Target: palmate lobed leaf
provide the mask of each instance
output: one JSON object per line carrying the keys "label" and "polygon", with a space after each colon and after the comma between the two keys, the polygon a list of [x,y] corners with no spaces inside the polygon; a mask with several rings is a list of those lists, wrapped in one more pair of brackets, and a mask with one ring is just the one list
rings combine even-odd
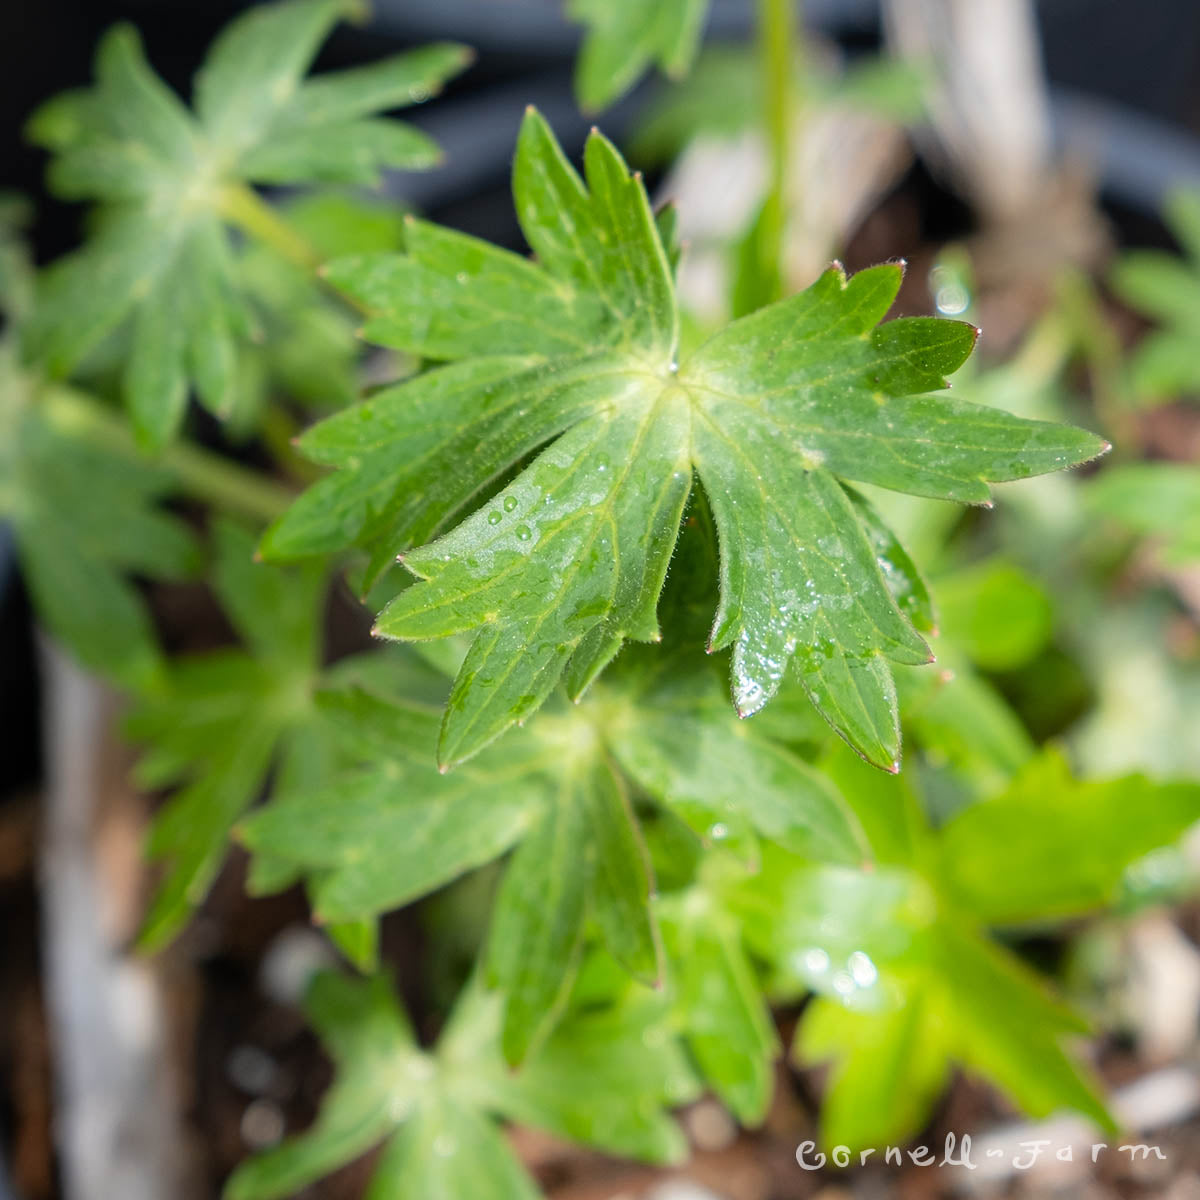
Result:
{"label": "palmate lobed leaf", "polygon": [[940,830],[938,856],[941,876],[963,906],[991,924],[1043,923],[1077,917],[1102,909],[1115,901],[1125,872],[1137,859],[1175,842],[1200,818],[1200,783],[1155,781],[1141,775],[1094,781],[1075,781],[1062,755],[1048,750],[1028,764],[1001,794],[966,807]]}
{"label": "palmate lobed leaf", "polygon": [[822,1106],[821,1141],[859,1149],[901,1141],[915,1134],[924,1124],[953,1063],[984,1076],[1033,1117],[1071,1109],[1111,1128],[1098,1082],[1070,1053],[1065,1040],[1086,1031],[1088,1025],[1061,1002],[1039,976],[973,926],[970,914],[940,906],[923,875],[912,867],[886,867],[873,873],[810,865],[773,850],[764,857],[764,873],[759,879],[731,879],[719,894],[741,924],[749,949],[769,967],[768,994],[783,1000],[814,992],[797,1033],[795,1053],[804,1066],[835,1060]]}
{"label": "palmate lobed leaf", "polygon": [[[808,290],[728,326],[684,362],[677,362],[679,322],[671,268],[642,184],[598,132],[586,143],[583,180],[573,171],[543,119],[531,109],[521,129],[514,169],[515,207],[535,262],[421,221],[409,221],[406,255],[353,257],[330,265],[328,277],[368,308],[367,338],[448,363],[314,427],[300,444],[315,460],[342,468],[312,488],[264,538],[263,554],[283,558],[361,543],[371,551],[375,576],[398,554],[422,583],[404,590],[378,619],[379,634],[409,640],[476,634],[451,696],[438,749],[443,766],[461,762],[541,705],[564,674],[570,694],[579,696],[628,639],[657,639],[656,607],[695,475],[708,497],[721,544],[721,593],[710,649],[732,648],[733,697],[742,716],[758,711],[772,697],[793,657],[814,702],[840,733],[873,762],[895,770],[900,742],[888,659],[915,665],[930,657],[910,618],[928,622],[928,599],[909,562],[864,498],[845,491],[843,479],[969,503],[987,501],[986,481],[1019,478],[1084,461],[1105,449],[1092,434],[929,395],[969,354],[977,332],[964,323],[912,317],[879,325],[901,285],[901,265],[876,266],[849,279],[835,265]],[[479,502],[532,454],[532,461],[480,508]],[[432,543],[411,549],[456,518],[461,522]]]}
{"label": "palmate lobed leaf", "polygon": [[374,1169],[368,1195],[423,1200],[535,1200],[540,1194],[495,1122],[506,1118],[614,1153],[656,1162],[679,1161],[687,1143],[666,1109],[696,1098],[698,1086],[669,1025],[661,997],[610,993],[586,1010],[572,1011],[563,1027],[515,1074],[500,1055],[500,1016],[497,999],[472,982],[466,988],[433,1050],[418,1048],[407,1018],[386,979],[355,980],[328,973],[316,977],[305,1005],[338,1070],[313,1127],[239,1166],[225,1187],[226,1200],[282,1200],[380,1142],[387,1143]]}
{"label": "palmate lobed leaf", "polygon": [[101,205],[92,238],[85,247],[54,264],[41,281],[37,308],[25,335],[26,349],[55,375],[71,374],[103,339],[128,324],[131,338],[122,389],[137,432],[145,447],[158,448],[175,436],[191,389],[219,417],[232,414],[238,384],[239,350],[254,331],[254,318],[237,273],[226,223],[236,213],[238,189],[248,183],[375,183],[382,168],[432,166],[440,157],[436,146],[414,128],[376,115],[426,98],[466,65],[470,54],[460,45],[435,45],[360,68],[302,80],[321,43],[338,20],[362,9],[350,0],[292,0],[254,8],[231,23],[215,42],[196,79],[194,113],[152,72],[133,28],[117,26],[102,39],[96,58],[95,86],[53,98],[30,120],[29,135],[56,154],[49,171],[50,186],[64,198],[96,201]]}
{"label": "palmate lobed leaf", "polygon": [[[258,863],[263,855],[309,877],[317,918],[327,923],[368,922],[512,851],[496,898],[485,959],[487,982],[503,995],[501,1047],[509,1063],[524,1062],[553,1034],[587,948],[601,946],[625,972],[648,985],[665,979],[654,882],[635,795],[644,814],[648,800],[692,824],[699,841],[726,843],[728,829],[755,858],[759,839],[776,839],[819,860],[859,865],[868,853],[841,797],[790,750],[761,738],[751,743],[722,699],[714,670],[671,678],[670,695],[633,686],[623,671],[577,707],[561,705],[446,777],[433,767],[439,710],[429,703],[356,687],[320,693],[316,706],[340,734],[343,752],[359,765],[324,784],[302,788],[249,814],[238,831]],[[661,725],[642,726],[640,715],[660,702],[676,737],[665,746],[654,746]],[[703,760],[693,763],[692,747],[707,746]],[[753,1108],[739,1091],[739,1105]]]}
{"label": "palmate lobed leaf", "polygon": [[173,486],[172,476],[135,456],[97,444],[75,422],[79,396],[59,390],[44,393],[39,382],[19,369],[11,346],[0,340],[0,519],[12,527],[24,577],[40,619],[83,665],[136,692],[149,693],[162,687],[166,673],[151,618],[130,575],[177,579],[192,575],[200,565],[198,546],[184,522],[157,506]]}
{"label": "palmate lobed leaf", "polygon": [[1033,757],[1007,785],[968,805],[935,831],[920,812],[907,776],[883,781],[841,751],[828,762],[846,800],[859,814],[877,813],[867,825],[877,869],[853,871],[832,863],[817,865],[767,844],[757,876],[726,872],[713,885],[716,902],[738,921],[747,946],[768,968],[768,993],[788,1000],[809,991],[817,993],[799,1028],[795,1049],[803,1063],[834,1062],[822,1109],[822,1141],[856,1149],[903,1140],[922,1126],[951,1066],[957,1063],[993,1082],[1032,1117],[1072,1109],[1105,1128],[1112,1127],[1098,1082],[1070,1053],[1065,1040],[1087,1031],[1087,1024],[1012,952],[987,935],[986,926],[1051,926],[1098,910],[1114,901],[1127,868],[1151,851],[1173,843],[1200,817],[1200,785],[1135,777],[1079,781],[1055,750]]}
{"label": "palmate lobed leaf", "polygon": [[215,588],[245,647],[182,659],[174,663],[160,692],[141,699],[126,718],[127,733],[147,747],[134,772],[144,787],[181,786],[155,816],[146,839],[146,853],[166,867],[140,934],[142,947],[156,950],[174,937],[206,895],[226,856],[230,828],[256,798],[274,765],[276,796],[281,797],[300,784],[311,789],[340,762],[329,730],[309,698],[319,672],[317,637],[325,579],[319,566],[290,572],[252,562],[252,534],[232,522],[215,524]]}

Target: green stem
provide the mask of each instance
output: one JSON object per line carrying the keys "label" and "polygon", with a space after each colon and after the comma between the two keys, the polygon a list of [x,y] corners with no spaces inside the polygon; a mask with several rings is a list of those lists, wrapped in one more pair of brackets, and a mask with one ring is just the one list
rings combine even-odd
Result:
{"label": "green stem", "polygon": [[299,455],[293,447],[300,431],[296,422],[282,406],[276,403],[267,404],[261,416],[259,430],[262,441],[276,462],[292,481],[304,486],[314,483],[324,473],[317,465]]}
{"label": "green stem", "polygon": [[[173,475],[181,491],[195,499],[262,522],[270,522],[280,516],[294,500],[294,493],[270,480],[194,445],[180,441],[166,448],[155,462]],[[83,436],[115,452],[145,461],[135,443],[131,430],[121,415],[80,393],[61,387],[47,389],[44,398],[45,409],[53,424],[62,431]]]}
{"label": "green stem", "polygon": [[758,0],[759,50],[765,90],[764,120],[769,159],[769,180],[759,243],[761,264],[769,270],[778,272],[782,263],[788,199],[789,165],[794,134],[795,100],[793,89],[793,65],[798,29],[795,13],[795,0]]}
{"label": "green stem", "polygon": [[220,190],[219,213],[227,221],[244,232],[274,249],[285,258],[307,272],[315,272],[322,262],[322,257],[314,247],[279,216],[275,209],[261,198],[252,188],[239,184],[228,184]]}

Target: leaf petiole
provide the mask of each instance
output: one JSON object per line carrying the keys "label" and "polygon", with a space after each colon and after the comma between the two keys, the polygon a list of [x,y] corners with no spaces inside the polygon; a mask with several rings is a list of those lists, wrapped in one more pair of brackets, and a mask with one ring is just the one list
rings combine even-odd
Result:
{"label": "leaf petiole", "polygon": [[315,273],[323,261],[319,252],[250,187],[239,183],[229,183],[220,188],[217,210],[225,221],[273,249],[302,270]]}
{"label": "leaf petiole", "polygon": [[[209,503],[222,510],[266,522],[276,519],[296,498],[289,489],[190,443],[178,442],[164,449],[156,461],[175,477],[180,490],[193,498]],[[132,431],[120,415],[83,394],[66,388],[47,388],[42,399],[48,419],[59,429],[90,440],[111,450],[145,462],[145,457],[136,445]]]}

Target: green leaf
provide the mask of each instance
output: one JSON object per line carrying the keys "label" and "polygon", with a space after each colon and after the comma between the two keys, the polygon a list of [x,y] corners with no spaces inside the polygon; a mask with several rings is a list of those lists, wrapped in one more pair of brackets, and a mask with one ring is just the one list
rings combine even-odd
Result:
{"label": "green leaf", "polygon": [[391,1141],[374,1172],[364,1200],[459,1200],[463,1197],[481,1200],[539,1200],[542,1194],[524,1170],[515,1153],[493,1121],[448,1097],[435,1094]]}
{"label": "green leaf", "polygon": [[207,893],[223,861],[231,828],[260,792],[269,769],[275,763],[278,791],[286,794],[298,774],[311,778],[320,771],[328,743],[309,698],[318,670],[316,632],[325,579],[319,570],[284,571],[252,562],[253,540],[247,531],[229,522],[219,522],[213,531],[216,544],[215,587],[247,648],[181,659],[172,668],[165,692],[135,706],[126,720],[128,734],[148,746],[135,774],[144,787],[183,785],[156,816],[147,838],[147,853],[170,864],[140,935],[145,948],[159,948],[173,937]]}
{"label": "green leaf", "polygon": [[1087,487],[1087,500],[1091,510],[1139,534],[1160,539],[1170,562],[1187,562],[1200,557],[1200,468],[1184,463],[1140,463],[1125,465],[1106,470]]}
{"label": "green leaf", "polygon": [[[167,862],[166,873],[157,888],[139,933],[140,948],[151,952],[167,945],[180,931],[207,895],[224,861],[229,832],[240,814],[252,803],[262,785],[271,761],[276,728],[267,722],[241,719],[213,725],[227,736],[237,735],[226,750],[208,754],[203,773],[176,792],[155,816],[143,846],[148,857]],[[161,718],[187,720],[185,710],[198,708],[215,700],[211,693],[198,691],[196,678],[182,667],[173,680],[177,692],[159,710]],[[224,686],[238,688],[242,706],[261,697],[261,680],[247,673],[225,679]],[[132,712],[126,728],[134,738],[152,737],[156,732],[143,709]],[[237,716],[247,717],[245,706]]]}
{"label": "green leaf", "polygon": [[[262,339],[240,348],[234,406],[228,428],[232,437],[245,436],[258,428],[264,408],[279,392],[322,413],[345,407],[358,399],[358,366],[361,350],[352,316],[312,275],[265,246],[248,244],[237,262],[237,271]],[[323,258],[352,253],[393,250],[402,244],[402,217],[394,208],[340,191],[320,191],[282,205],[284,220]]]}
{"label": "green leaf", "polygon": [[868,498],[854,489],[847,487],[846,491],[876,556],[876,560],[896,604],[916,629],[924,633],[936,632],[934,606],[926,584],[917,566]]}
{"label": "green leaf", "polygon": [[938,597],[942,630],[948,638],[980,667],[989,671],[1004,671],[1023,666],[1042,650],[1053,631],[1053,614],[1049,598],[1035,580],[1015,565],[994,558],[983,563],[954,573],[938,581]]}
{"label": "green leaf", "polygon": [[0,190],[0,310],[10,327],[23,320],[31,304],[34,272],[31,253],[24,240],[24,233],[32,221],[32,206],[24,197],[16,193]]}
{"label": "green leaf", "polygon": [[743,821],[764,838],[814,858],[847,863],[861,863],[866,851],[859,825],[835,788],[817,771],[785,747],[756,735],[754,725],[733,721],[712,671],[670,674],[661,685],[632,693],[633,703],[619,711],[610,728],[611,750],[622,767],[642,788],[676,808],[708,841],[723,842]]}
{"label": "green leaf", "polygon": [[1131,358],[1134,387],[1144,401],[1159,402],[1200,389],[1200,369],[1193,349],[1200,330],[1200,206],[1200,193],[1181,189],[1168,196],[1165,218],[1186,256],[1181,258],[1159,250],[1136,250],[1120,255],[1109,278],[1114,291],[1125,303],[1151,318],[1163,328],[1151,331],[1137,345]]}
{"label": "green leaf", "polygon": [[589,874],[579,869],[586,834],[584,792],[589,782],[582,770],[565,773],[561,792],[554,797],[512,857],[496,898],[488,949],[488,971],[491,983],[506,997],[502,1042],[505,1059],[515,1067],[543,1040],[565,1007],[582,950]]}
{"label": "green leaf", "polygon": [[941,874],[959,902],[991,925],[1033,921],[1059,921],[1110,905],[1118,895],[1125,869],[1148,852],[1174,842],[1200,818],[1200,784],[1158,783],[1141,776],[1094,782],[1075,781],[1061,756],[1049,752],[1030,764],[1004,793],[966,808],[942,829],[939,847]]}
{"label": "green leaf", "polygon": [[[1007,923],[1037,907],[1043,919],[1066,919],[1102,902],[1129,862],[1176,836],[1195,819],[1200,788],[1130,780],[1075,785],[1057,756],[1033,764],[1007,793],[967,808],[934,834],[902,780],[884,781],[893,795],[881,794],[878,777],[844,751],[830,757],[831,772],[851,802],[889,810],[867,824],[880,862],[871,872],[811,864],[768,845],[757,875],[709,871],[709,886],[725,911],[737,919],[749,949],[767,967],[771,994],[790,1000],[810,989],[821,997],[807,1008],[795,1049],[807,1064],[832,1058],[834,1066],[822,1122],[823,1141],[859,1148],[902,1140],[921,1129],[951,1062],[982,1074],[1033,1117],[1070,1109],[1112,1128],[1097,1082],[1068,1054],[1064,1039],[1087,1031],[1086,1023],[1053,996],[1043,980],[976,928],[973,920]],[[1086,857],[1092,821],[1114,827],[1113,846],[1126,839],[1121,851]],[[1149,828],[1131,835],[1135,812]],[[1050,848],[1043,860],[1034,849],[1044,841]]]}
{"label": "green leaf", "polygon": [[575,91],[583,109],[602,109],[610,104],[631,88],[655,62],[669,76],[676,79],[686,74],[696,56],[707,14],[708,0],[665,0],[648,6],[635,0],[568,0],[568,15],[587,27],[576,68]]}
{"label": "green leaf", "polygon": [[75,421],[81,397],[60,391],[47,392],[17,367],[11,345],[0,340],[0,518],[11,525],[24,576],[40,620],[83,665],[136,692],[150,692],[163,685],[164,671],[149,615],[129,575],[177,579],[193,574],[199,565],[198,547],[186,525],[157,506],[173,484],[171,474],[95,439]]}
{"label": "green leaf", "polygon": [[276,1200],[290,1195],[390,1136],[365,1195],[371,1200],[533,1200],[538,1194],[491,1118],[507,1117],[610,1151],[659,1161],[678,1160],[687,1144],[664,1108],[696,1098],[696,1082],[667,1023],[661,997],[607,995],[586,1011],[574,1013],[517,1074],[509,1071],[500,1053],[500,1013],[496,997],[470,984],[457,1004],[433,1054],[421,1052],[386,979],[358,980],[324,973],[313,982],[308,1003],[309,1013],[338,1071],[311,1129],[240,1166],[225,1188],[225,1200]]}
{"label": "green leaf", "polygon": [[[687,1157],[687,1141],[666,1110],[695,1100],[701,1089],[675,1034],[664,995],[629,987],[613,997],[571,1011],[538,1052],[529,1058],[518,1072],[510,1071],[494,1046],[498,1042],[500,1019],[495,997],[474,1014],[460,1001],[459,1014],[481,1026],[466,1046],[447,1045],[459,1081],[457,1091],[505,1117],[611,1153],[656,1163],[679,1163]],[[452,1027],[443,1036],[443,1043],[460,1041],[462,1032]]]}
{"label": "green leaf", "polygon": [[1113,1127],[1095,1080],[1063,1050],[1063,1038],[1086,1028],[1081,1021],[1050,996],[1041,981],[1009,955],[953,922],[939,922],[925,960],[900,975],[888,1003],[866,1010],[847,1005],[842,997],[820,997],[806,1009],[796,1040],[795,1053],[805,1065],[833,1059],[833,1069],[822,1107],[821,1130],[824,1145],[846,1144],[853,1150],[902,1142],[925,1126],[954,1061],[985,1076],[1031,1116],[1042,1117],[1068,1110],[1081,1113],[1106,1130]]}
{"label": "green leaf", "polygon": [[[449,702],[439,748],[442,765],[460,763],[543,703],[565,672],[572,696],[584,691],[627,639],[657,639],[657,602],[695,471],[702,483],[720,535],[722,592],[711,648],[733,647],[733,692],[739,712],[751,714],[771,699],[793,657],[820,710],[871,760],[891,768],[898,752],[893,690],[885,659],[920,664],[930,655],[905,613],[924,621],[929,609],[914,572],[876,515],[840,487],[839,477],[950,499],[985,501],[985,479],[1012,479],[1082,461],[1104,449],[1093,435],[919,393],[939,387],[970,351],[976,332],[959,322],[907,318],[876,327],[900,285],[900,266],[875,267],[849,280],[835,267],[807,291],[735,323],[677,364],[678,318],[669,266],[642,186],[600,134],[588,139],[584,182],[572,171],[542,118],[530,111],[522,127],[514,171],[515,203],[535,264],[468,237],[411,222],[406,256],[352,258],[332,265],[329,275],[369,310],[368,336],[418,355],[455,360],[323,424],[305,436],[305,452],[342,470],[323,481],[268,533],[263,552],[284,557],[356,543],[370,549],[376,573],[398,554],[422,583],[402,591],[379,618],[378,633],[408,641],[475,633]],[[540,446],[540,453],[481,507],[478,502]],[[471,507],[476,509],[434,542],[410,550]]]}
{"label": "green leaf", "polygon": [[1164,214],[1171,231],[1190,260],[1200,266],[1200,194],[1193,189],[1177,188],[1166,197]]}
{"label": "green leaf", "polygon": [[346,958],[363,973],[371,973],[377,970],[379,965],[379,924],[377,920],[367,918],[361,920],[336,923],[326,926],[326,933]]}
{"label": "green leaf", "polygon": [[653,984],[661,974],[659,934],[650,906],[652,883],[647,852],[621,779],[603,757],[585,754],[564,760],[546,809],[513,856],[495,900],[488,954],[488,980],[506,996],[502,1043],[507,1062],[516,1066],[548,1036],[564,1010],[583,950],[586,918],[592,916],[608,949],[634,975]]}
{"label": "green leaf", "polygon": [[766,846],[759,874],[749,879],[730,880],[719,889],[724,904],[740,919],[748,947],[771,968],[770,992],[789,997],[810,990],[856,1008],[875,1010],[886,1005],[894,974],[924,957],[928,931],[936,915],[935,901],[928,884],[905,869],[885,867],[869,872],[836,867],[815,867]]}
{"label": "green leaf", "polygon": [[930,760],[948,765],[977,782],[982,793],[995,792],[1033,756],[1037,746],[1015,712],[989,682],[971,670],[969,664],[960,663],[945,677],[912,671],[899,673],[897,681],[907,727]]}
{"label": "green leaf", "polygon": [[254,851],[268,853],[315,873],[314,902],[319,918],[329,921],[344,921],[378,914],[406,903],[503,854],[524,835],[536,817],[550,782],[540,773],[546,766],[543,747],[528,744],[519,748],[502,748],[451,780],[442,780],[426,758],[421,766],[389,762],[341,778],[323,788],[311,788],[258,811],[239,826],[240,837]]}
{"label": "green leaf", "polygon": [[659,934],[650,906],[654,883],[649,855],[623,779],[606,763],[597,767],[585,802],[586,842],[591,846],[594,859],[590,898],[592,915],[610,952],[635,977],[647,983],[657,983],[661,973],[661,951]]}
{"label": "green leaf", "polygon": [[796,1048],[806,1063],[834,1057],[835,1070],[822,1131],[824,1141],[862,1147],[913,1136],[924,1124],[950,1059],[986,1077],[1034,1117],[1072,1109],[1107,1127],[1111,1125],[1096,1084],[1064,1049],[1064,1038],[1087,1029],[1078,1016],[1055,999],[1040,978],[975,930],[954,910],[938,909],[938,898],[918,871],[891,866],[871,873],[810,867],[774,854],[767,856],[759,879],[726,881],[719,889],[728,910],[739,917],[750,948],[769,967],[772,993],[789,999],[809,989],[821,997],[807,1011]]}
{"label": "green leaf", "polygon": [[674,990],[688,1046],[708,1084],[743,1125],[756,1126],[766,1115],[774,1084],[774,1062],[779,1050],[777,1034],[764,998],[742,946],[738,927],[701,894],[691,893],[670,909],[671,916],[664,920],[664,932],[671,960]]}
{"label": "green leaf", "polygon": [[862,1012],[823,997],[815,998],[806,1009],[796,1035],[794,1054],[802,1064],[811,1065],[833,1060],[833,1068],[822,1099],[820,1127],[822,1144],[829,1148],[842,1144],[854,1151],[901,1143],[924,1125],[946,1083],[950,1068],[945,1030],[931,1000],[919,985],[901,994],[896,1004],[880,1011]]}
{"label": "green leaf", "polygon": [[134,30],[120,25],[104,38],[97,53],[94,87],[53,100],[30,120],[29,135],[55,152],[49,183],[64,198],[99,201],[95,233],[87,245],[49,268],[41,283],[37,307],[24,335],[29,352],[57,376],[76,372],[104,338],[128,324],[132,334],[123,387],[140,442],[155,450],[170,440],[179,428],[190,389],[214,414],[227,419],[235,412],[240,371],[238,357],[254,329],[225,224],[244,208],[246,182],[373,182],[382,167],[424,167],[437,161],[436,148],[418,131],[374,114],[427,97],[468,61],[462,47],[435,46],[364,68],[302,82],[320,43],[340,17],[358,9],[347,0],[289,0],[253,8],[230,25],[214,44],[197,77],[195,115],[152,73]]}
{"label": "green leaf", "polygon": [[288,4],[255,6],[230,23],[214,41],[195,81],[196,114],[207,133],[218,142],[247,145],[259,141],[272,125],[277,114],[295,95],[321,44],[338,20],[355,12],[353,0],[293,0]]}
{"label": "green leaf", "polygon": [[946,920],[940,924],[934,963],[945,1009],[944,1022],[955,1034],[955,1055],[969,1070],[978,1071],[1000,1087],[1020,1108],[1034,1118],[1069,1110],[1082,1114],[1109,1132],[1116,1127],[1103,1102],[1099,1083],[1062,1048],[1063,1037],[1087,1032],[1087,1024],[1051,996],[1038,976],[998,947]]}
{"label": "green leaf", "polygon": [[223,1194],[226,1200],[266,1200],[292,1196],[301,1188],[368,1149],[417,1108],[435,1071],[432,1064],[416,1045],[407,1020],[384,977],[361,982],[327,972],[315,978],[306,1003],[308,1014],[338,1068],[335,1083],[325,1096],[316,1123],[309,1131],[242,1164],[232,1175]]}

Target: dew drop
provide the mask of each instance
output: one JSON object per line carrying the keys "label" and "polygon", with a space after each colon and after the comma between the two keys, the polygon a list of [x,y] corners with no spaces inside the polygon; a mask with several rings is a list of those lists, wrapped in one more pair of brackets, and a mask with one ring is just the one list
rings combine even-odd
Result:
{"label": "dew drop", "polygon": [[856,990],[856,983],[850,974],[845,971],[839,971],[834,974],[831,981],[834,989],[839,995],[847,996]]}
{"label": "dew drop", "polygon": [[803,966],[812,973],[819,974],[829,969],[830,961],[827,952],[820,948],[811,948],[803,954]]}
{"label": "dew drop", "polygon": [[502,519],[502,514],[496,510],[492,510],[488,515],[488,523],[494,526],[499,524]]}
{"label": "dew drop", "polygon": [[519,525],[515,532],[519,540],[526,541],[530,540],[532,533],[531,529],[526,525]]}
{"label": "dew drop", "polygon": [[875,984],[878,978],[878,971],[870,957],[862,951],[855,951],[849,956],[848,965],[853,980],[860,987],[869,987]]}
{"label": "dew drop", "polygon": [[517,506],[517,501],[516,497],[512,495],[509,495],[504,498],[503,505],[504,510],[511,513]]}

